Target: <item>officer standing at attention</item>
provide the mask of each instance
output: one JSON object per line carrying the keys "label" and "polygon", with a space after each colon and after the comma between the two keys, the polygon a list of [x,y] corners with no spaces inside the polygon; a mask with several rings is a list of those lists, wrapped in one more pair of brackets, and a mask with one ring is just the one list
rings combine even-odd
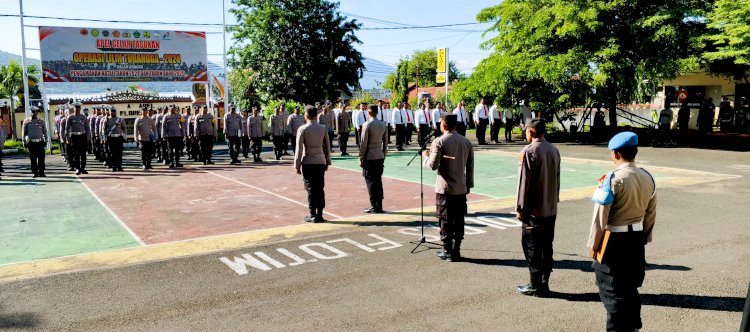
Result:
{"label": "officer standing at attention", "polygon": [[109,117],[104,125],[105,137],[110,152],[108,164],[111,168],[112,172],[123,171],[122,164],[122,159],[124,146],[123,145],[127,139],[127,133],[124,119],[117,117],[117,109],[112,106]]}
{"label": "officer standing at attention", "polygon": [[430,128],[432,122],[431,119],[432,118],[428,102],[420,106],[420,110],[416,113],[415,117],[417,120],[418,145],[423,145],[429,137],[431,131]]}
{"label": "officer standing at attention", "polygon": [[288,131],[291,136],[290,140],[292,145],[292,150],[296,152],[296,138],[297,132],[300,127],[305,124],[305,118],[303,114],[301,114],[301,110],[300,106],[295,106],[294,111],[287,119],[287,125]]}
{"label": "officer standing at attention", "polygon": [[287,129],[285,118],[280,107],[276,105],[275,109],[275,113],[271,115],[270,120],[270,124],[272,137],[272,141],[274,146],[275,160],[281,160],[284,152],[284,142]]}
{"label": "officer standing at attention", "polygon": [[396,137],[396,146],[398,151],[402,151],[404,150],[403,146],[405,141],[406,131],[406,127],[407,117],[403,108],[403,104],[399,101],[398,103],[391,113],[391,117],[390,122],[395,133]]}
{"label": "officer standing at attention", "polygon": [[384,165],[384,160],[387,153],[387,126],[385,122],[377,120],[378,110],[378,106],[371,105],[368,113],[370,120],[363,125],[361,143],[359,151],[360,165],[363,169],[363,175],[365,179],[368,190],[371,207],[364,210],[365,213],[384,213],[382,203],[383,198],[382,176]]}
{"label": "officer standing at attention", "polygon": [[168,154],[169,168],[182,167],[184,166],[179,162],[183,139],[186,131],[184,129],[184,120],[181,115],[177,111],[177,106],[172,106],[169,111],[171,112],[162,118],[162,136],[166,141],[168,148]]}
{"label": "officer standing at attention", "polygon": [[33,106],[30,108],[32,116],[24,120],[22,127],[22,136],[25,147],[29,150],[29,154],[32,173],[34,178],[39,177],[46,177],[45,172],[45,150],[48,137],[45,121],[38,118],[39,108]]}
{"label": "officer standing at attention", "polygon": [[498,102],[499,101],[495,100],[490,108],[490,137],[491,141],[495,143],[499,143],[499,132],[502,125],[502,109],[498,109]]}
{"label": "officer standing at attention", "polygon": [[87,155],[87,147],[90,137],[88,122],[87,117],[81,113],[81,104],[75,103],[74,114],[69,116],[66,120],[67,135],[72,151],[70,158],[72,158],[71,165],[77,170],[76,175],[87,174],[89,173],[85,170]]}
{"label": "officer standing at attention", "polygon": [[641,301],[638,289],[642,284],[645,276],[645,245],[652,240],[652,232],[655,224],[656,210],[656,188],[654,179],[647,171],[634,164],[637,153],[638,136],[631,132],[623,132],[614,136],[609,142],[610,157],[616,166],[615,170],[602,177],[599,188],[593,198],[595,202],[593,220],[587,244],[591,255],[596,259],[598,253],[602,252],[601,261],[593,262],[600,298],[607,312],[606,331],[636,331],[642,327],[640,313]]}
{"label": "officer standing at attention", "polygon": [[299,127],[296,136],[297,141],[294,162],[295,173],[303,175],[304,187],[308,195],[308,206],[311,213],[303,219],[307,222],[324,222],[323,216],[323,210],[325,206],[324,177],[329,165],[331,165],[331,157],[330,144],[328,141],[328,135],[325,126],[317,123],[317,115],[318,109],[308,105],[305,109],[305,114],[306,124]]}
{"label": "officer standing at attention", "polygon": [[555,224],[560,187],[560,154],[557,148],[550,143],[544,138],[546,131],[546,124],[543,119],[533,118],[526,123],[526,136],[529,143],[519,154],[519,181],[516,211],[518,220],[522,222],[522,245],[530,273],[530,283],[516,287],[518,292],[525,295],[546,296],[549,292],[549,279],[554,264],[553,255],[553,245]]}
{"label": "officer standing at attention", "polygon": [[241,111],[242,123],[242,127],[243,127],[241,139],[241,152],[243,159],[247,159],[249,157],[250,145],[249,129],[248,124],[249,112],[246,108]]}
{"label": "officer standing at attention", "polygon": [[142,160],[143,170],[153,169],[151,163],[156,137],[156,128],[154,120],[150,116],[150,110],[146,107],[142,107],[142,116],[136,119],[134,125],[134,139],[140,146],[142,154]]}
{"label": "officer standing at attention", "polygon": [[353,113],[353,117],[352,119],[354,127],[355,139],[357,146],[361,146],[361,139],[362,127],[367,121],[367,114],[366,116],[367,108],[367,104],[363,102],[358,105],[358,109]]}
{"label": "officer standing at attention", "polygon": [[339,136],[339,149],[341,153],[341,156],[346,156],[350,155],[347,152],[349,135],[351,128],[351,112],[347,112],[347,106],[342,104],[341,103],[341,108],[339,113],[337,115],[334,111],[336,122],[336,130]]}
{"label": "officer standing at attention", "polygon": [[240,139],[242,132],[242,117],[238,114],[236,114],[236,109],[234,105],[229,105],[230,113],[225,114],[224,123],[224,132],[228,143],[229,153],[231,159],[230,164],[238,164],[242,162],[239,159]]}
{"label": "officer standing at attention", "polygon": [[411,105],[409,103],[405,103],[404,112],[407,120],[405,138],[405,145],[411,145],[413,132],[415,131],[414,119],[414,113],[411,109]]}
{"label": "officer standing at attention", "polygon": [[460,248],[464,233],[464,217],[467,212],[467,195],[473,186],[473,156],[472,143],[465,137],[456,132],[457,121],[458,115],[445,115],[441,122],[442,135],[433,142],[429,151],[424,151],[425,159],[425,166],[438,171],[435,189],[436,195],[436,212],[440,227],[440,235],[444,245],[444,250],[436,252],[438,257],[448,261],[456,261],[461,259]]}
{"label": "officer standing at attention", "polygon": [[481,98],[479,104],[475,107],[474,122],[476,125],[476,136],[479,145],[487,145],[486,138],[486,130],[489,123],[489,111],[485,103],[485,99]]}
{"label": "officer standing at attention", "polygon": [[170,165],[169,158],[168,147],[168,143],[166,139],[163,135],[163,130],[162,132],[164,118],[167,116],[166,112],[167,112],[166,108],[159,107],[158,112],[159,112],[156,118],[156,122],[158,137],[157,149],[159,149],[158,158],[157,163],[164,163],[164,165]]}
{"label": "officer standing at attention", "polygon": [[287,124],[290,116],[289,112],[286,108],[285,104],[281,104],[281,114],[283,118],[284,128],[285,126],[285,131],[283,135],[283,143],[282,145],[283,155],[290,155],[288,152],[289,147],[289,143],[291,135],[289,134]]}
{"label": "officer standing at attention", "polygon": [[254,162],[261,162],[262,160],[260,157],[262,150],[262,145],[264,133],[263,129],[264,117],[257,108],[253,108],[253,116],[248,119],[248,127],[250,131],[250,137],[252,141],[251,152],[254,158]]}
{"label": "officer standing at attention", "polygon": [[462,100],[453,111],[452,114],[457,115],[457,125],[456,130],[460,135],[465,136],[466,131],[468,126],[468,120],[466,110]]}
{"label": "officer standing at attention", "polygon": [[198,137],[200,143],[201,157],[204,165],[214,164],[212,161],[212,154],[213,146],[217,136],[216,122],[213,115],[209,114],[206,107],[202,106],[200,110],[201,114],[195,117],[194,131]]}
{"label": "officer standing at attention", "polygon": [[505,138],[505,142],[513,142],[512,137],[512,131],[514,126],[513,121],[513,112],[511,108],[507,108],[503,109],[504,126],[505,132],[504,134]]}
{"label": "officer standing at attention", "polygon": [[186,112],[184,116],[185,122],[186,134],[184,143],[186,148],[186,152],[187,160],[198,161],[193,158],[197,156],[197,151],[193,151],[193,143],[194,135],[193,131],[194,127],[193,125],[194,115],[191,108],[189,106],[185,108]]}
{"label": "officer standing at attention", "polygon": [[[331,144],[330,148],[333,152],[333,143],[335,123],[335,118],[331,109],[330,105],[324,105],[322,109],[324,111],[318,115],[318,123],[324,125],[329,136],[329,143]],[[318,105],[318,103],[315,104]]]}

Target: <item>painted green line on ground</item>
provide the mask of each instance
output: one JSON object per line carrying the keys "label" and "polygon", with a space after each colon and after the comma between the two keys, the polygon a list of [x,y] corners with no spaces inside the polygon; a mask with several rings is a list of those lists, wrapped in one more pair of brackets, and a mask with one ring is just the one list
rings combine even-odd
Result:
{"label": "painted green line on ground", "polygon": [[[517,157],[478,152],[475,155],[475,186],[472,192],[494,197],[511,197],[516,195],[518,176],[518,161]],[[601,166],[593,164],[563,160],[561,166],[561,189],[564,190],[594,186],[602,175],[614,169],[614,165],[610,167]],[[420,178],[419,167],[419,157],[410,166],[406,166],[415,153],[411,152],[389,152],[385,162],[384,176],[401,180],[419,183]],[[360,170],[358,157],[333,157],[333,166],[353,170]],[[436,173],[425,168],[424,173],[424,183],[428,185],[434,185],[436,178]],[[658,174],[653,174],[658,178]]]}
{"label": "painted green line on ground", "polygon": [[0,206],[3,212],[0,216],[0,265],[39,259],[44,259],[112,249],[135,247],[141,245],[119,223],[89,192],[74,176],[49,176],[43,179],[4,179],[0,187]]}

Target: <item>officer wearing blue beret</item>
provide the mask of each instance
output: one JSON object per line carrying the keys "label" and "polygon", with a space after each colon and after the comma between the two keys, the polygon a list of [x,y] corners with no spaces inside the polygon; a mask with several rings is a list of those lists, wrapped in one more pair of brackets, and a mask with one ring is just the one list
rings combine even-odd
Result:
{"label": "officer wearing blue beret", "polygon": [[609,142],[608,148],[616,169],[601,178],[600,183],[592,199],[595,203],[593,220],[587,245],[590,253],[595,260],[592,265],[595,271],[600,297],[607,311],[606,331],[633,331],[642,328],[640,315],[641,301],[638,289],[642,284],[645,276],[645,244],[651,242],[656,213],[656,190],[654,178],[647,171],[635,165],[635,157],[638,151],[638,136],[631,132],[623,132],[614,136]]}

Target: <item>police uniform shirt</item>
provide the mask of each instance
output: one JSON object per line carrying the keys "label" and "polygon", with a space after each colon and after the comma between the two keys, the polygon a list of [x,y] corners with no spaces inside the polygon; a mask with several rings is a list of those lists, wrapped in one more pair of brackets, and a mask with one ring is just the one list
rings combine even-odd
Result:
{"label": "police uniform shirt", "polygon": [[124,119],[119,117],[111,117],[107,119],[105,127],[105,136],[110,137],[122,137],[127,140],[127,137],[125,123]]}
{"label": "police uniform shirt", "polygon": [[360,145],[359,154],[360,161],[384,159],[387,152],[387,124],[384,122],[376,119],[372,119],[365,124],[362,129],[362,137]]}
{"label": "police uniform shirt", "polygon": [[348,134],[350,132],[351,120],[351,114],[350,112],[342,111],[336,117],[336,129],[338,133],[344,133]]}
{"label": "police uniform shirt", "polygon": [[67,141],[68,137],[67,136],[67,115],[65,115],[61,118],[60,125],[60,138],[63,140]]}
{"label": "police uniform shirt", "polygon": [[263,116],[259,115],[257,116],[252,116],[248,118],[248,127],[250,131],[250,137],[252,138],[263,137]]}
{"label": "police uniform shirt", "polygon": [[162,137],[168,138],[171,137],[184,137],[185,132],[183,128],[183,121],[182,116],[178,113],[173,114],[168,114],[163,117],[162,122]]}
{"label": "police uniform shirt", "polygon": [[557,215],[557,205],[559,201],[560,181],[560,155],[558,149],[543,138],[534,138],[532,142],[523,149],[519,155],[519,179],[516,211],[536,217],[549,217]]}
{"label": "police uniform shirt", "polygon": [[331,130],[333,129],[335,125],[335,121],[332,113],[323,113],[318,116],[318,123],[324,125],[326,129],[327,130]]}
{"label": "police uniform shirt", "polygon": [[213,115],[209,114],[199,114],[195,119],[195,124],[194,122],[195,129],[195,133],[199,136],[206,136],[204,135],[216,136],[215,125]]}
{"label": "police uniform shirt", "polygon": [[188,137],[192,137],[195,136],[194,129],[194,121],[195,115],[191,114],[189,114],[187,115],[186,126],[186,133]]}
{"label": "police uniform shirt", "polygon": [[40,142],[45,141],[47,137],[46,124],[43,120],[39,119],[29,119],[24,120],[22,128],[22,136],[25,140],[27,137],[29,142]]}
{"label": "police uniform shirt", "polygon": [[233,113],[227,113],[224,120],[225,122],[225,135],[228,137],[237,137],[241,136],[242,127],[242,118],[239,114]]}
{"label": "police uniform shirt", "polygon": [[152,141],[151,137],[152,133],[155,138],[156,128],[154,120],[149,117],[139,117],[135,119],[134,128],[134,135],[135,140],[140,141]]}
{"label": "police uniform shirt", "polygon": [[654,178],[647,172],[631,161],[620,165],[614,171],[610,181],[614,199],[613,203],[608,205],[595,204],[594,214],[589,237],[587,243],[587,247],[599,250],[604,231],[609,226],[626,226],[643,222],[643,230],[646,242],[651,242],[656,213],[656,194]]}
{"label": "police uniform shirt", "polygon": [[272,114],[270,120],[271,132],[273,136],[283,136],[286,132],[286,123],[283,114]]}
{"label": "police uniform shirt", "polygon": [[457,123],[463,123],[465,126],[468,122],[466,121],[468,121],[466,112],[464,108],[463,108],[458,107],[453,110],[452,114],[457,115]]}
{"label": "police uniform shirt", "polygon": [[87,126],[89,134],[90,135],[95,136],[97,132],[96,127],[96,125],[98,121],[98,115],[94,114],[92,114],[92,115],[88,117],[88,121]]}
{"label": "police uniform shirt", "polygon": [[296,136],[298,130],[301,126],[305,124],[305,122],[304,115],[300,114],[291,114],[287,119],[287,123],[288,129],[291,135]]}
{"label": "police uniform shirt", "polygon": [[459,195],[466,194],[469,188],[473,188],[473,168],[474,160],[471,141],[458,133],[454,130],[442,135],[434,141],[431,146],[429,156],[425,161],[425,166],[437,171],[437,177],[435,189],[436,193],[448,195]]}
{"label": "police uniform shirt", "polygon": [[156,127],[157,135],[158,138],[162,138],[162,134],[163,120],[164,114],[159,113],[155,115],[155,123]]}
{"label": "police uniform shirt", "polygon": [[331,165],[331,156],[329,147],[330,145],[329,138],[325,126],[312,122],[310,122],[298,128],[296,139],[296,146],[298,147],[295,152],[294,167],[296,170],[300,170],[303,164],[310,165]]}

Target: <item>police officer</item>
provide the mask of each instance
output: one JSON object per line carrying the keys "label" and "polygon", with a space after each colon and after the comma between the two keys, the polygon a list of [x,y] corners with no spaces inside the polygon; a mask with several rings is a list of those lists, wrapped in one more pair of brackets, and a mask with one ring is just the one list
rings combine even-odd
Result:
{"label": "police officer", "polygon": [[476,126],[476,136],[479,145],[486,145],[486,132],[489,121],[490,114],[484,98],[481,98],[479,104],[475,107],[474,122]]}
{"label": "police officer", "polygon": [[307,222],[324,222],[323,211],[325,204],[324,177],[329,165],[331,165],[331,157],[330,144],[328,140],[329,136],[325,126],[317,123],[317,116],[318,109],[308,105],[305,109],[305,114],[306,124],[298,128],[296,137],[297,141],[294,162],[295,173],[303,175],[304,186],[308,196],[308,205],[310,214],[303,219]]}
{"label": "police officer", "polygon": [[392,110],[390,122],[396,136],[396,147],[398,151],[404,151],[403,146],[405,141],[407,117],[403,108],[403,103],[398,102],[395,108]]}
{"label": "police officer", "polygon": [[274,148],[275,159],[280,161],[284,152],[284,141],[287,129],[285,118],[280,107],[276,105],[275,109],[275,113],[271,115],[269,124],[271,128],[272,140]]}
{"label": "police officer", "polygon": [[287,118],[287,122],[288,132],[291,136],[290,140],[292,145],[292,150],[296,152],[296,138],[297,132],[300,127],[305,124],[306,121],[303,114],[301,114],[301,110],[300,106],[295,106],[294,113]]}
{"label": "police officer", "polygon": [[328,134],[329,138],[330,146],[331,151],[333,151],[333,143],[335,123],[335,118],[330,106],[325,104],[322,108],[323,112],[318,115],[318,123],[324,125]]}
{"label": "police officer", "polygon": [[251,153],[253,154],[254,162],[261,162],[262,160],[260,156],[262,151],[262,145],[264,133],[263,129],[264,117],[257,108],[253,108],[253,115],[248,120],[248,127],[250,131],[250,138],[252,142]]}
{"label": "police officer", "polygon": [[638,289],[642,284],[645,274],[645,245],[652,240],[652,235],[656,214],[656,190],[654,178],[646,171],[635,164],[638,140],[637,135],[631,132],[624,132],[616,135],[609,141],[608,147],[611,159],[617,167],[614,171],[602,177],[599,188],[593,198],[595,202],[593,219],[587,244],[591,256],[596,259],[592,265],[595,271],[600,297],[607,313],[606,331],[632,331],[640,329],[642,325],[640,314],[641,301]]}
{"label": "police officer", "polygon": [[157,163],[164,163],[164,165],[169,165],[168,143],[162,133],[163,124],[163,120],[166,115],[167,109],[166,107],[158,107],[158,113],[156,117],[156,122],[158,139],[157,143],[158,155]]}
{"label": "police officer", "polygon": [[284,104],[283,104],[279,107],[281,107],[281,114],[283,118],[283,122],[285,127],[285,131],[283,135],[283,143],[282,145],[283,155],[290,155],[288,152],[290,139],[291,135],[289,134],[287,125],[290,115]]}
{"label": "police officer", "polygon": [[71,145],[71,141],[68,132],[67,123],[67,119],[70,115],[69,107],[72,107],[68,105],[64,112],[64,116],[60,120],[60,131],[62,143],[62,148],[64,152],[64,160],[68,166],[67,171],[74,171],[75,169],[73,162],[73,153]]}
{"label": "police officer", "polygon": [[243,127],[241,139],[241,152],[243,159],[247,159],[249,157],[250,145],[249,128],[248,126],[249,122],[248,120],[249,116],[249,112],[246,108],[241,111],[242,121],[242,125]]}
{"label": "police officer", "polygon": [[180,152],[182,149],[182,144],[186,131],[184,127],[184,120],[181,115],[177,111],[177,106],[171,106],[169,111],[170,113],[164,116],[162,120],[162,136],[166,141],[169,152],[168,154],[169,168],[182,167],[184,166],[180,163]]}
{"label": "police officer", "polygon": [[465,137],[456,131],[458,115],[445,115],[441,122],[442,135],[433,142],[429,150],[424,151],[425,161],[425,166],[438,171],[435,189],[436,195],[436,212],[440,227],[440,235],[444,245],[444,250],[438,251],[437,256],[442,259],[449,261],[456,261],[461,259],[460,249],[464,233],[464,217],[467,212],[467,195],[473,186],[473,156],[472,143]]}
{"label": "police officer", "polygon": [[186,146],[187,158],[188,160],[199,161],[199,152],[197,147],[196,149],[197,141],[197,137],[194,132],[194,118],[197,114],[197,109],[194,110],[187,106],[187,113],[185,117],[186,121],[185,123],[186,135],[185,142]]}
{"label": "police officer", "polygon": [[467,114],[465,106],[463,102],[459,102],[459,103],[452,113],[457,116],[457,125],[456,130],[460,135],[465,136],[466,131],[468,126],[468,121]]}
{"label": "police officer", "polygon": [[143,170],[153,169],[151,163],[156,137],[156,126],[154,121],[150,116],[150,110],[146,107],[142,107],[142,116],[135,120],[134,127],[134,140],[138,143],[141,148],[142,156],[141,155]]}
{"label": "police officer", "polygon": [[383,198],[382,175],[384,166],[384,162],[387,152],[387,133],[388,129],[386,123],[377,119],[378,111],[378,106],[371,105],[368,113],[369,117],[369,121],[365,123],[362,129],[362,137],[359,152],[360,166],[363,170],[363,175],[367,186],[371,206],[363,211],[366,213],[384,213],[382,203]]}
{"label": "police officer", "polygon": [[509,142],[507,143],[513,142],[512,137],[512,131],[514,126],[513,121],[513,112],[511,108],[505,108],[504,110],[503,108],[504,127],[505,131],[504,134],[505,138],[505,142]]}
{"label": "police officer", "polygon": [[342,105],[339,113],[335,115],[336,120],[335,124],[336,128],[339,138],[339,149],[341,153],[341,156],[346,156],[350,155],[347,152],[349,135],[351,128],[351,112],[347,112],[347,105]]}
{"label": "police officer", "polygon": [[100,143],[102,147],[102,151],[103,165],[105,165],[109,168],[111,168],[109,161],[111,157],[111,153],[109,147],[107,143],[107,136],[106,124],[112,112],[111,105],[103,105],[104,110],[103,115],[99,122],[98,126],[99,130]]}
{"label": "police officer", "polygon": [[518,220],[522,222],[522,245],[530,273],[530,283],[516,287],[520,294],[543,296],[548,294],[549,290],[548,284],[554,263],[553,256],[553,245],[555,224],[560,187],[560,154],[557,148],[550,143],[544,138],[546,131],[546,122],[542,119],[534,118],[526,122],[526,138],[529,143],[519,154],[519,180],[516,211]]}
{"label": "police officer", "polygon": [[238,164],[242,162],[239,159],[240,139],[243,127],[242,123],[242,117],[236,113],[236,107],[230,104],[229,108],[230,112],[225,115],[224,122],[224,131],[228,144],[229,154],[231,159],[230,164]]}
{"label": "police officer", "polygon": [[363,126],[367,121],[367,104],[363,102],[358,105],[358,109],[353,113],[353,117],[352,119],[354,127],[355,139],[358,148],[361,144],[361,132]]}
{"label": "police officer", "polygon": [[490,140],[495,143],[499,143],[499,132],[502,125],[502,109],[498,108],[498,102],[499,101],[495,100],[490,108]]}
{"label": "police officer", "polygon": [[29,154],[32,173],[34,178],[39,177],[46,177],[45,172],[45,150],[48,137],[47,133],[46,124],[44,120],[38,118],[39,108],[33,106],[30,108],[32,116],[24,120],[22,127],[22,136],[25,147],[29,150]]}
{"label": "police officer", "polygon": [[415,116],[417,120],[418,142],[420,146],[424,144],[427,140],[429,136],[431,131],[430,129],[432,121],[432,117],[431,113],[429,109],[429,104],[425,103],[420,106],[421,107]]}
{"label": "police officer", "polygon": [[112,172],[123,171],[122,164],[123,151],[124,147],[123,145],[127,140],[127,133],[124,119],[117,116],[117,111],[115,107],[111,107],[109,116],[104,126],[105,134],[104,136],[110,153],[108,164],[111,168]]}
{"label": "police officer", "polygon": [[71,157],[72,159],[71,166],[77,170],[75,175],[88,174],[86,170],[87,147],[90,137],[88,122],[87,117],[81,113],[81,104],[76,102],[74,109],[74,114],[70,115],[66,120],[66,130],[67,138],[72,148]]}
{"label": "police officer", "polygon": [[194,130],[200,142],[201,156],[204,165],[214,164],[212,161],[212,154],[213,146],[217,136],[216,122],[213,115],[209,114],[206,107],[202,106],[200,110],[201,114],[195,118],[195,126]]}

